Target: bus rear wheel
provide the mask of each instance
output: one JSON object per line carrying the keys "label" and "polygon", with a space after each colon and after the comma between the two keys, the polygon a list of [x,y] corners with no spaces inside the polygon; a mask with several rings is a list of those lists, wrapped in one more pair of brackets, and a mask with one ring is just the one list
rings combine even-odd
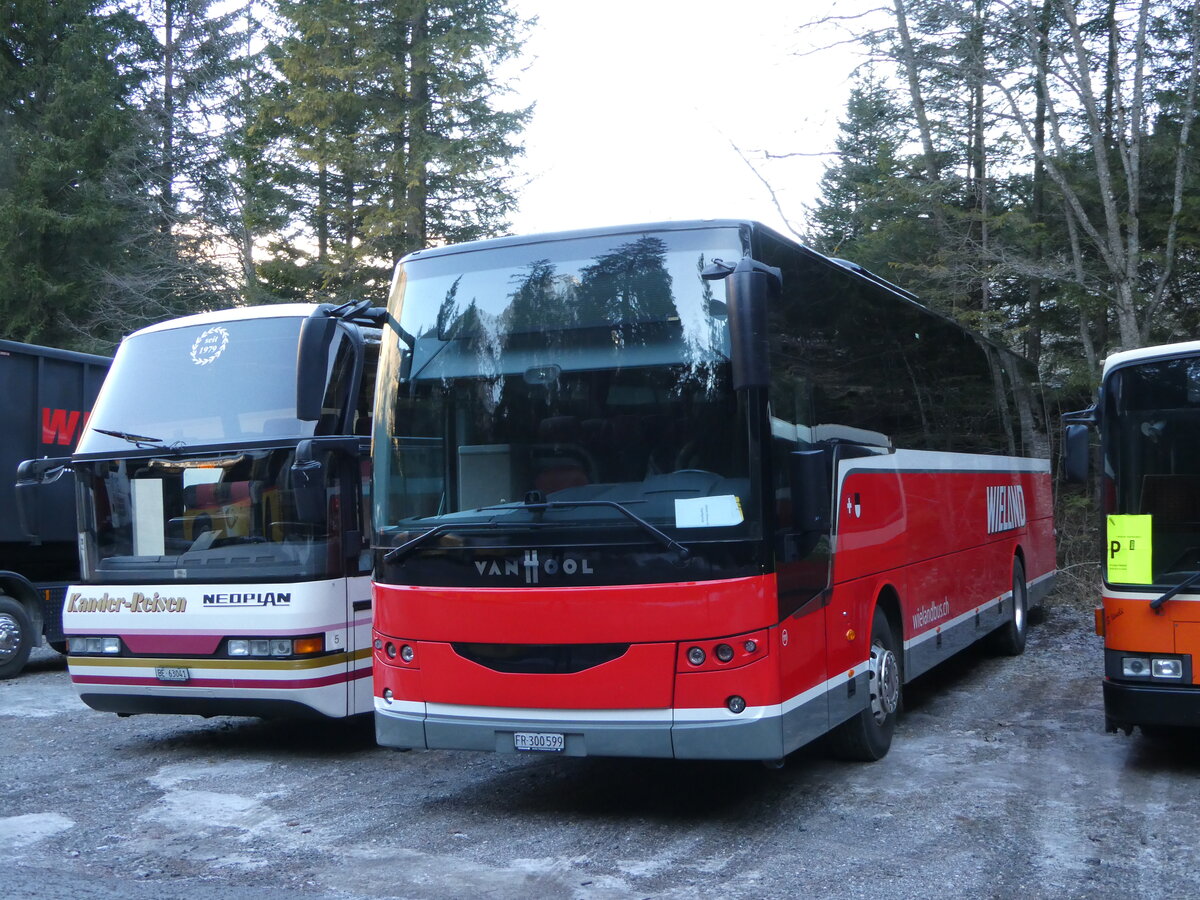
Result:
{"label": "bus rear wheel", "polygon": [[1028,592],[1023,564],[1019,558],[1015,558],[1013,563],[1012,580],[1012,612],[1007,622],[988,636],[988,643],[991,650],[1000,655],[1017,656],[1025,651],[1028,627]]}
{"label": "bus rear wheel", "polygon": [[883,610],[877,607],[874,614],[871,635],[871,652],[868,668],[868,683],[869,701],[867,707],[832,731],[829,736],[828,745],[833,754],[839,758],[854,761],[876,761],[884,757],[890,748],[901,704],[902,688],[902,676],[895,633]]}
{"label": "bus rear wheel", "polygon": [[15,677],[22,670],[30,654],[33,642],[33,633],[32,622],[24,607],[17,601],[6,595],[0,593],[0,679]]}

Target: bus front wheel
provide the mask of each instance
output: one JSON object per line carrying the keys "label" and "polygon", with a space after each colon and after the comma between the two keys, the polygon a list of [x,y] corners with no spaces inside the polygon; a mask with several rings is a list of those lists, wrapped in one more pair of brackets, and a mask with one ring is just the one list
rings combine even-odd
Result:
{"label": "bus front wheel", "polygon": [[851,719],[840,725],[830,733],[828,743],[833,754],[842,759],[857,761],[876,761],[888,754],[901,704],[902,677],[896,636],[885,613],[877,607],[874,614],[871,635],[871,652],[868,667],[868,705]]}
{"label": "bus front wheel", "polygon": [[11,597],[0,593],[0,679],[15,677],[23,668],[30,654],[34,638],[31,618],[23,606]]}

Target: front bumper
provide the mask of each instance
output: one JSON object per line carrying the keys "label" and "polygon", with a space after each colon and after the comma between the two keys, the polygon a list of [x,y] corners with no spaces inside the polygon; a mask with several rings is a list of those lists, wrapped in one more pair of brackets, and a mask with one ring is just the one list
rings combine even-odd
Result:
{"label": "front bumper", "polygon": [[1104,705],[1107,731],[1116,731],[1135,726],[1200,727],[1200,687],[1170,686],[1155,684],[1130,684],[1105,680],[1103,684]]}
{"label": "front bumper", "polygon": [[516,752],[513,735],[517,732],[555,733],[564,735],[563,755],[656,758],[754,760],[783,758],[783,719],[777,706],[746,710],[736,717],[684,718],[675,710],[623,710],[550,714],[533,710],[475,710],[431,705],[423,712],[417,703],[407,710],[385,708],[377,699],[375,722],[377,741],[382,746],[398,748],[475,750],[505,753]]}

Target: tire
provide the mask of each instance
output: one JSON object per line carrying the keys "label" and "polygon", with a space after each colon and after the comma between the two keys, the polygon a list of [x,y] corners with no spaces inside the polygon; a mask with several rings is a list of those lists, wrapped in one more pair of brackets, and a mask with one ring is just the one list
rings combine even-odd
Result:
{"label": "tire", "polygon": [[7,595],[0,594],[0,680],[15,677],[25,666],[35,640],[32,624],[29,614],[21,604]]}
{"label": "tire", "polygon": [[1000,655],[1015,656],[1020,655],[1025,651],[1029,621],[1028,594],[1024,568],[1020,559],[1016,558],[1013,563],[1012,580],[1012,614],[1007,622],[988,636],[988,644],[991,650]]}
{"label": "tire", "polygon": [[853,761],[876,761],[883,758],[890,748],[902,700],[902,675],[897,638],[883,610],[877,607],[874,613],[871,632],[871,653],[868,676],[869,705],[849,720],[835,728],[828,736],[828,746],[832,754],[838,758]]}

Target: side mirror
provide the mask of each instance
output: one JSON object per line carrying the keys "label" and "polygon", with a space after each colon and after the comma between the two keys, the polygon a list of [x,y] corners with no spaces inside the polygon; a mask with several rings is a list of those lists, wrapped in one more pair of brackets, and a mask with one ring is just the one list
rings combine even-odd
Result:
{"label": "side mirror", "polygon": [[1089,470],[1089,457],[1090,453],[1088,428],[1084,425],[1078,424],[1067,425],[1064,431],[1063,450],[1064,478],[1067,483],[1078,484],[1083,484],[1087,482]]}
{"label": "side mirror", "polygon": [[30,540],[37,541],[41,536],[40,510],[46,487],[55,483],[68,471],[67,461],[62,459],[34,459],[21,462],[17,468],[15,487],[15,503],[18,526]]}
{"label": "side mirror", "polygon": [[293,477],[293,488],[299,521],[307,525],[320,525],[325,522],[327,507],[324,464],[314,454],[314,443],[310,438],[299,442],[291,469]]}
{"label": "side mirror", "polygon": [[827,449],[792,451],[789,457],[789,481],[792,503],[792,525],[796,530],[806,532],[826,532],[830,526],[830,511],[832,494],[831,479],[831,452]]}
{"label": "side mirror", "polygon": [[732,268],[723,262],[715,261],[701,275],[706,280],[725,279],[726,303],[730,332],[732,385],[735,390],[769,386],[768,304],[772,296],[777,295],[783,282],[780,269],[760,263],[749,257],[744,257]]}
{"label": "side mirror", "polygon": [[735,267],[725,283],[730,332],[731,350],[732,384],[735,390],[757,387],[769,387],[768,338],[768,303],[771,296],[778,291],[781,280],[780,270],[768,267],[744,257]]}
{"label": "side mirror", "polygon": [[297,351],[297,361],[296,416],[303,421],[316,421],[320,419],[325,392],[330,348],[337,326],[337,320],[325,314],[326,306],[321,306],[302,323]]}

